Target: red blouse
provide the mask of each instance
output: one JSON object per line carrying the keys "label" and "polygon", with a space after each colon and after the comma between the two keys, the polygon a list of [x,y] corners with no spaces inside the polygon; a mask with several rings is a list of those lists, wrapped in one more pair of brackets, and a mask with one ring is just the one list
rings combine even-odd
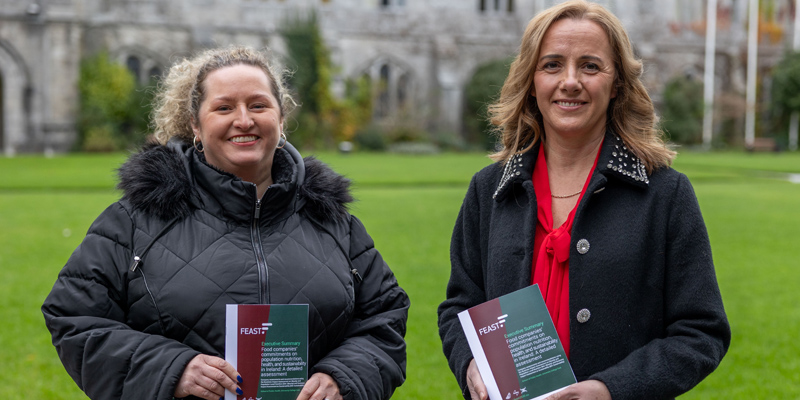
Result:
{"label": "red blouse", "polygon": [[[531,284],[538,284],[560,340],[568,357],[570,353],[570,341],[569,330],[570,322],[569,299],[569,254],[571,239],[571,232],[575,211],[589,184],[592,174],[589,174],[575,206],[569,214],[565,222],[558,229],[553,229],[552,200],[543,144],[540,148],[532,178],[534,188],[537,200],[537,221],[534,238],[534,248]],[[599,155],[599,150],[594,163],[591,172],[595,169]]]}

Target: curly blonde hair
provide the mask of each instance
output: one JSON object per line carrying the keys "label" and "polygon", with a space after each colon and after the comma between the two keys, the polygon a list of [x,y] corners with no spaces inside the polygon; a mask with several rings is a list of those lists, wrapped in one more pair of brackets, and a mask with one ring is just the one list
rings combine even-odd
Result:
{"label": "curly blonde hair", "polygon": [[226,67],[244,64],[254,66],[263,70],[270,81],[272,93],[277,100],[282,118],[290,112],[295,103],[283,85],[283,75],[274,68],[266,51],[257,50],[249,47],[239,46],[207,50],[191,58],[183,59],[172,66],[167,75],[159,85],[155,94],[152,123],[153,135],[159,143],[165,144],[174,137],[191,142],[194,136],[191,124],[192,120],[198,120],[199,107],[205,97],[204,82],[209,73]]}
{"label": "curly blonde hair", "polygon": [[595,22],[606,32],[615,58],[616,82],[617,95],[609,105],[607,124],[624,142],[627,146],[643,163],[649,172],[661,167],[670,165],[676,154],[665,144],[652,101],[641,80],[644,64],[635,57],[630,40],[620,21],[603,6],[583,0],[571,0],[552,7],[536,15],[529,23],[523,35],[519,53],[514,59],[498,100],[489,107],[489,117],[504,148],[489,156],[494,160],[504,163],[514,155],[527,152],[545,135],[543,121],[534,97],[530,94],[534,86],[533,77],[544,35],[552,24],[563,19],[581,19]]}

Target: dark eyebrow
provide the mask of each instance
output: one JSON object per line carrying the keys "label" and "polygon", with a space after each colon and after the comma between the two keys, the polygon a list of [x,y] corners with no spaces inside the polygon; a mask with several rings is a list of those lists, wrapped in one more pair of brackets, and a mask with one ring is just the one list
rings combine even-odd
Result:
{"label": "dark eyebrow", "polygon": [[[540,57],[539,61],[542,61],[546,59],[558,59],[563,58],[563,55],[557,54],[549,54],[541,57]],[[585,55],[578,58],[581,60],[590,60],[602,62],[603,60],[602,58],[595,56],[589,55]]]}
{"label": "dark eyebrow", "polygon": [[539,61],[542,61],[546,59],[558,59],[563,58],[563,56],[559,54],[549,54],[540,57]]}
{"label": "dark eyebrow", "polygon": [[591,60],[596,61],[603,62],[603,59],[599,57],[595,56],[588,55],[584,56],[581,56],[580,59],[583,60]]}
{"label": "dark eyebrow", "polygon": [[[271,101],[271,94],[263,93],[259,92],[247,97],[246,100],[251,101],[259,99],[266,99]],[[220,95],[209,100],[216,101],[232,101],[233,97],[226,95]]]}

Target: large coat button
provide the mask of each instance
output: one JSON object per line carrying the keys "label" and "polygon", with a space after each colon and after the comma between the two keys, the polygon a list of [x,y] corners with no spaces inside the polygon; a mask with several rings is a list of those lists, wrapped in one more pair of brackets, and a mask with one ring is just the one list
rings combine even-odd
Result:
{"label": "large coat button", "polygon": [[577,243],[577,250],[579,254],[585,254],[589,251],[590,245],[589,241],[586,239],[580,239]]}
{"label": "large coat button", "polygon": [[579,323],[583,323],[587,322],[590,318],[591,316],[591,312],[587,309],[585,308],[580,310],[577,314],[577,320]]}

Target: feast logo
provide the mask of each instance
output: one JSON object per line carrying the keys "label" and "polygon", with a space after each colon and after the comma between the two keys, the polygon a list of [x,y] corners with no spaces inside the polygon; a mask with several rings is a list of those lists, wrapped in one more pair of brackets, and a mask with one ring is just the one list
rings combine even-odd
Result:
{"label": "feast logo", "polygon": [[262,323],[262,327],[250,328],[244,327],[240,328],[240,334],[243,335],[261,335],[265,334],[268,330],[271,325],[272,327],[272,323]]}
{"label": "feast logo", "polygon": [[505,320],[508,316],[508,314],[505,314],[498,317],[497,316],[498,321],[485,327],[480,328],[478,331],[481,336],[485,334],[487,334],[500,328],[504,327]]}

